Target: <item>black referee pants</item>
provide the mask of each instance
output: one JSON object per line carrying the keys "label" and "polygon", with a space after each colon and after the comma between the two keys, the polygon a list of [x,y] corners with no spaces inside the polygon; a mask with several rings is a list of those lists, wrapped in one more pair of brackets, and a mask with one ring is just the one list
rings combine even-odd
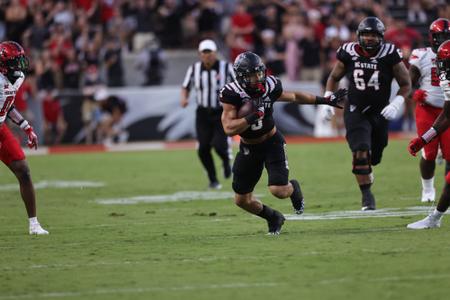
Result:
{"label": "black referee pants", "polygon": [[213,158],[211,152],[211,148],[213,147],[221,159],[224,167],[228,167],[230,163],[230,157],[228,139],[224,131],[221,121],[222,108],[216,109],[211,109],[203,107],[198,107],[196,114],[196,126],[197,138],[199,143],[198,154],[203,165],[207,172],[210,183],[213,182],[218,182]]}

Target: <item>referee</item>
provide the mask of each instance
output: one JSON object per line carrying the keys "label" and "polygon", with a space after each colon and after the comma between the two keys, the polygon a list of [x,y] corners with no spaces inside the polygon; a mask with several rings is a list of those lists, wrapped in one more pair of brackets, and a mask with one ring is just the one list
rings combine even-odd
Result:
{"label": "referee", "polygon": [[185,108],[188,104],[189,95],[191,88],[195,89],[197,106],[196,115],[196,128],[198,143],[199,141],[198,153],[200,160],[207,172],[209,183],[209,188],[214,189],[220,189],[221,185],[218,180],[211,151],[212,146],[222,160],[223,169],[225,178],[231,178],[231,169],[230,165],[231,149],[228,140],[228,138],[224,132],[221,121],[222,107],[218,95],[221,88],[229,82],[233,81],[235,77],[232,64],[217,58],[217,47],[214,41],[208,39],[200,42],[198,50],[199,51],[200,61],[195,63],[189,67],[182,85],[181,98],[181,106]]}

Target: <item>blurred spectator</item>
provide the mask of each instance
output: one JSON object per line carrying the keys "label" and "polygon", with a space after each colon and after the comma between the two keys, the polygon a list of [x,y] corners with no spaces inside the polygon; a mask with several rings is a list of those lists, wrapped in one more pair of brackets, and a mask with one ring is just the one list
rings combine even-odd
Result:
{"label": "blurred spectator", "polygon": [[107,79],[106,78],[107,86],[112,87],[119,87],[124,85],[123,78],[124,73],[123,69],[121,53],[121,47],[119,42],[117,38],[110,37],[106,42],[105,46],[105,50],[103,60],[106,69],[106,73]]}
{"label": "blurred spectator", "polygon": [[422,7],[420,1],[416,0],[409,0],[408,3],[408,12],[407,20],[409,24],[423,25],[428,23],[427,19],[427,15],[423,8]]}
{"label": "blurred spectator", "polygon": [[247,6],[243,2],[239,2],[236,6],[235,10],[231,18],[231,27],[227,36],[227,43],[230,48],[230,60],[234,61],[237,56],[241,53],[249,50],[253,50],[254,42],[254,36],[255,24],[253,18],[247,11]]}
{"label": "blurred spectator", "polygon": [[270,29],[266,29],[261,32],[262,46],[257,49],[255,49],[256,53],[260,55],[264,61],[270,75],[271,74],[277,76],[283,75],[285,73],[284,62],[284,54],[285,48],[283,44],[277,38],[276,33]]}
{"label": "blurred spectator", "polygon": [[4,16],[6,28],[6,38],[9,40],[14,40],[20,43],[22,34],[26,29],[28,25],[28,19],[27,21],[28,13],[26,7],[22,4],[20,0],[11,0],[9,5],[5,8]]}
{"label": "blurred spectator", "polygon": [[102,115],[97,131],[98,142],[105,144],[120,143],[126,142],[128,138],[128,133],[123,126],[122,121],[123,117],[127,110],[126,102],[114,95],[108,95],[108,92],[104,89],[98,89],[94,95],[94,99],[98,102]]}
{"label": "blurred spectator", "polygon": [[300,54],[298,46],[298,42],[304,38],[307,28],[306,21],[304,16],[300,14],[298,7],[294,5],[290,5],[288,9],[287,13],[284,18],[283,37],[286,41],[285,64],[287,75],[289,80],[293,81],[298,80],[299,64],[299,58]]}
{"label": "blurred spectator", "polygon": [[55,92],[47,91],[43,98],[42,107],[43,105],[44,125],[44,143],[47,145],[51,145],[60,144],[66,130],[67,126],[59,100],[53,93]]}
{"label": "blurred spectator", "polygon": [[165,65],[165,59],[164,54],[162,50],[156,37],[153,34],[153,37],[141,51],[138,56],[136,60],[136,68],[143,71],[144,75],[145,81],[143,85],[145,86],[160,85],[163,81]]}
{"label": "blurred spectator", "polygon": [[64,62],[62,67],[63,83],[64,88],[74,89],[78,89],[80,86],[80,81],[82,66],[78,59],[78,58],[74,49],[70,49],[66,54],[66,58]]}
{"label": "blurred spectator", "polygon": [[300,80],[311,81],[320,81],[322,72],[321,65],[321,57],[320,59],[321,52],[321,48],[320,41],[315,38],[314,30],[310,29],[305,31],[305,35],[303,39],[300,40],[299,44],[301,61]]}
{"label": "blurred spectator", "polygon": [[210,39],[215,40],[218,38],[219,26],[221,22],[221,17],[220,12],[221,8],[218,3],[214,0],[204,0],[200,2],[200,8],[199,15],[197,21],[198,35],[200,40],[206,39]]}
{"label": "blurred spectator", "polygon": [[177,0],[163,0],[163,4],[159,7],[158,12],[158,17],[160,25],[159,33],[159,37],[161,41],[163,48],[174,48],[178,47],[182,45],[182,32],[181,21],[184,14],[186,12],[181,5],[182,4],[177,4]]}
{"label": "blurred spectator", "polygon": [[422,37],[418,31],[410,27],[408,27],[405,20],[397,19],[394,23],[392,27],[387,28],[385,35],[385,40],[391,42],[397,46],[398,48],[402,50],[404,58],[406,59],[410,56],[408,55],[413,48],[418,48],[422,43]]}
{"label": "blurred spectator", "polygon": [[133,41],[133,50],[138,51],[142,49],[149,41],[152,37],[153,31],[154,33],[156,29],[155,25],[156,11],[156,7],[157,1],[136,0],[135,7],[130,7],[130,13],[136,24],[135,29],[136,33],[134,34]]}
{"label": "blurred spectator", "polygon": [[24,45],[25,45],[33,50],[41,51],[45,46],[45,42],[50,38],[50,32],[45,22],[44,15],[40,12],[36,12],[34,15],[34,23],[30,28],[25,31],[24,36]]}

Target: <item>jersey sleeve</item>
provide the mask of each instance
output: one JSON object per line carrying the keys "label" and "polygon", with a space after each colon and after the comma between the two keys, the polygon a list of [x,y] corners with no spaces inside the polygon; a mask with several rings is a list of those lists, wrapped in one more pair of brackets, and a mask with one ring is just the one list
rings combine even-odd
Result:
{"label": "jersey sleeve", "polygon": [[6,100],[6,96],[4,92],[4,85],[6,84],[2,78],[0,78],[0,124],[2,124],[5,120],[10,107],[9,103]]}
{"label": "jersey sleeve", "polygon": [[275,102],[281,95],[283,91],[283,88],[281,80],[278,78],[273,76],[269,76],[268,79],[270,87],[272,85],[273,85],[273,89],[272,87],[270,94],[270,99],[272,99],[272,102]]}
{"label": "jersey sleeve", "polygon": [[402,51],[398,48],[396,46],[392,45],[394,48],[392,52],[388,55],[389,59],[389,63],[390,62],[392,66],[396,65],[401,62],[402,62],[403,58],[403,56]]}
{"label": "jersey sleeve", "polygon": [[194,68],[192,64],[188,69],[186,73],[185,77],[182,84],[182,87],[186,89],[190,89],[192,79],[193,75],[193,72]]}
{"label": "jersey sleeve", "polygon": [[227,85],[226,85],[220,90],[219,94],[219,98],[220,102],[233,105],[235,106],[239,106],[241,102],[241,97],[235,92]]}
{"label": "jersey sleeve", "polygon": [[424,51],[421,49],[414,49],[411,54],[409,59],[409,63],[410,65],[414,65],[416,67],[420,70],[421,68],[421,62]]}
{"label": "jersey sleeve", "polygon": [[340,61],[345,65],[349,62],[350,58],[349,54],[342,48],[346,46],[347,45],[342,45],[344,46],[339,47],[337,51],[336,58]]}

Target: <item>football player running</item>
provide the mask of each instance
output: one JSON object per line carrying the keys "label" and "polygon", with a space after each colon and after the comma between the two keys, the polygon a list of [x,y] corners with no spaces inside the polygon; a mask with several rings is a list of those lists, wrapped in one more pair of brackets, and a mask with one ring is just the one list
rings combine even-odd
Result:
{"label": "football player running", "polygon": [[15,96],[25,77],[24,73],[28,67],[28,60],[23,49],[18,43],[11,41],[0,42],[0,159],[14,174],[17,178],[19,183],[21,196],[25,204],[29,220],[29,234],[34,235],[41,235],[49,233],[41,227],[36,216],[36,204],[34,187],[31,179],[30,172],[24,153],[17,140],[10,131],[5,122],[6,118],[9,118],[24,131],[28,138],[28,147],[37,149],[38,143],[38,139],[33,129],[30,125],[14,107]]}
{"label": "football player running", "polygon": [[[266,67],[259,56],[251,52],[244,52],[237,57],[233,66],[236,76],[236,80],[224,86],[220,93],[220,100],[223,106],[222,123],[226,134],[230,136],[237,135],[241,137],[240,147],[233,165],[233,180],[232,187],[235,193],[235,201],[236,205],[248,212],[267,220],[268,226],[268,234],[276,235],[280,233],[285,218],[280,212],[263,204],[253,196],[253,190],[259,180],[265,167],[268,173],[268,185],[270,193],[280,199],[290,198],[296,214],[304,213],[304,201],[299,182],[295,179],[289,180],[289,170],[286,152],[286,145],[284,137],[276,128],[272,114],[274,101],[290,102],[300,104],[324,104],[339,107],[338,103],[346,96],[346,90],[340,90],[325,97],[315,96],[311,94],[300,92],[287,92],[283,90],[281,81],[275,77],[266,75]],[[256,108],[246,116],[238,116],[239,110],[246,101],[253,101]]]}
{"label": "football player running", "polygon": [[[413,86],[419,84],[419,88],[414,93],[412,98],[416,103],[416,110],[415,108],[417,133],[420,137],[431,127],[441,112],[444,105],[444,96],[442,90],[439,85],[439,78],[436,65],[436,53],[439,47],[442,43],[450,38],[450,24],[449,20],[443,18],[439,18],[430,25],[429,34],[431,47],[415,49],[413,50],[409,60],[410,66],[409,72]],[[436,163],[436,158],[440,147],[443,155],[442,156],[449,167],[450,153],[450,130],[446,130],[439,136],[425,146],[422,151],[422,156],[420,160],[420,171],[422,179],[422,191],[421,202],[431,202],[435,200],[434,176]],[[447,167],[446,172],[449,172]]]}
{"label": "football player running", "polygon": [[[388,143],[388,130],[389,120],[396,119],[405,98],[410,94],[411,83],[407,69],[403,63],[401,51],[392,44],[383,42],[385,29],[384,25],[377,17],[367,17],[359,23],[357,31],[358,42],[345,43],[337,51],[337,62],[327,80],[325,96],[331,95],[337,88],[339,82],[345,75],[349,82],[349,90],[348,101],[344,109],[344,120],[346,131],[346,138],[353,156],[353,164],[352,171],[362,194],[362,210],[376,210],[375,198],[371,191],[373,180],[372,166],[378,165],[381,161],[383,152]],[[391,91],[391,82],[395,78],[400,88],[393,101],[389,102]],[[331,106],[328,110],[329,117],[335,112]]]}
{"label": "football player running", "polygon": [[[431,127],[426,130],[425,133],[411,141],[408,147],[410,153],[415,156],[418,151],[438,137],[446,131],[450,125],[450,40],[447,41],[442,43],[437,52],[437,58],[436,60],[439,74],[440,86],[444,94],[445,103],[443,109]],[[450,205],[450,173],[447,173],[445,177],[445,185],[437,206],[428,216],[421,220],[407,225],[407,228],[412,229],[423,229],[440,227],[442,217]]]}

